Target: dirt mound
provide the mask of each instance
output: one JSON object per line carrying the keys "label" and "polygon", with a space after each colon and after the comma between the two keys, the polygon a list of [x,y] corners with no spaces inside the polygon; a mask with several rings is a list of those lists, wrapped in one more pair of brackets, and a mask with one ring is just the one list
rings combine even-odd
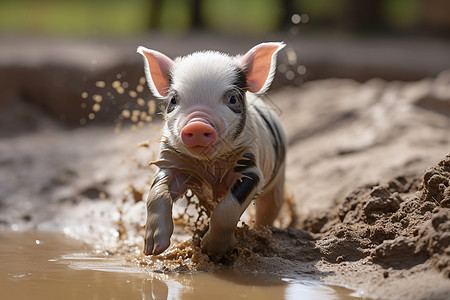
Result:
{"label": "dirt mound", "polygon": [[436,166],[426,171],[422,179],[415,177],[398,177],[384,184],[376,185],[367,185],[354,190],[340,203],[334,211],[320,215],[307,218],[303,222],[303,229],[316,233],[316,245],[324,258],[331,262],[354,261],[368,256],[372,262],[379,264],[385,268],[402,269],[407,269],[426,262],[438,268],[448,277],[450,276],[450,229],[450,212],[449,208],[450,182],[450,154]]}

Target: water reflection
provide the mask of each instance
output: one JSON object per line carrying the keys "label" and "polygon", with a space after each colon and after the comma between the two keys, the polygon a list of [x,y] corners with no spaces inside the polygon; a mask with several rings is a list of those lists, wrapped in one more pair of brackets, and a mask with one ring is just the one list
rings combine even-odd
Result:
{"label": "water reflection", "polygon": [[139,299],[147,300],[152,299],[214,300],[239,298],[256,299],[361,299],[357,294],[351,296],[351,290],[329,286],[315,281],[306,281],[253,272],[229,273],[168,274],[156,272],[135,265],[124,258],[107,255],[95,255],[80,242],[70,240],[59,234],[0,232],[0,287],[3,299]]}

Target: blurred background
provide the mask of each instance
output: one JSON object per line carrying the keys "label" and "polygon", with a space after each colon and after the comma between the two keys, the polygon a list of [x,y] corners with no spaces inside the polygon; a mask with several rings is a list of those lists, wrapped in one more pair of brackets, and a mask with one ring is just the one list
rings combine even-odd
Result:
{"label": "blurred background", "polygon": [[70,0],[66,1],[50,0],[3,0],[0,4],[0,27],[3,33],[51,35],[56,36],[77,36],[81,37],[138,35],[153,30],[159,30],[169,33],[184,33],[191,30],[203,30],[233,34],[253,34],[262,35],[278,31],[291,30],[292,33],[319,32],[358,34],[432,35],[446,37],[450,32],[450,3],[445,0],[272,0],[133,0],[126,1],[114,0]]}
{"label": "blurred background", "polygon": [[[145,84],[136,91],[129,88],[138,86],[143,73],[142,61],[135,51],[139,44],[158,50],[172,57],[183,55],[198,50],[211,49],[233,54],[243,53],[261,41],[284,40],[288,47],[279,56],[279,68],[272,89],[288,85],[299,86],[309,80],[329,78],[349,78],[362,82],[374,78],[408,81],[437,76],[440,72],[450,67],[450,2],[446,0],[201,0],[70,0],[66,1],[48,0],[1,0],[0,5],[0,104],[4,107],[0,123],[4,129],[11,116],[5,107],[16,99],[35,104],[58,119],[75,125],[116,120],[123,109],[133,109],[138,98],[148,100],[151,96]],[[104,87],[111,87],[114,82],[113,90],[107,92]],[[12,135],[7,129],[2,135]],[[101,98],[91,96],[100,94]]]}

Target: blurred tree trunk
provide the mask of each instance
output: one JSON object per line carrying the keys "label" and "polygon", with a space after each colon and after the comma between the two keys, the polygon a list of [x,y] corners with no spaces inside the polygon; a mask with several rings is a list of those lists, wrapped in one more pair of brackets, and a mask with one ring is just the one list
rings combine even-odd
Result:
{"label": "blurred tree trunk", "polygon": [[295,15],[295,7],[293,1],[294,0],[280,0],[281,11],[280,16],[280,21],[279,28],[282,29],[287,29],[291,28],[292,24],[291,18],[294,13]]}
{"label": "blurred tree trunk", "polygon": [[338,26],[345,31],[349,32],[374,31],[381,31],[386,29],[386,23],[383,14],[383,0],[345,0],[342,13],[338,16]]}
{"label": "blurred tree trunk", "polygon": [[202,1],[200,0],[192,0],[191,5],[191,14],[192,18],[191,29],[203,29],[205,24],[204,23],[202,15]]}
{"label": "blurred tree trunk", "polygon": [[160,24],[160,16],[162,8],[163,0],[151,0],[150,3],[151,3],[149,21],[148,19],[149,28],[152,29],[158,28]]}

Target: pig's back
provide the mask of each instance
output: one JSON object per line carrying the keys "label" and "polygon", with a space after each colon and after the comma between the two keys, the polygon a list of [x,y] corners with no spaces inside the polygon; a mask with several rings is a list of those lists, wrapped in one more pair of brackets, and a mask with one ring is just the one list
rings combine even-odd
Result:
{"label": "pig's back", "polygon": [[286,137],[280,121],[275,110],[268,104],[259,97],[253,94],[247,93],[247,100],[248,105],[247,116],[247,129],[244,136],[250,142],[249,146],[253,147],[255,152],[256,158],[264,177],[266,186],[270,185],[271,181],[275,178],[284,165],[286,154]]}

